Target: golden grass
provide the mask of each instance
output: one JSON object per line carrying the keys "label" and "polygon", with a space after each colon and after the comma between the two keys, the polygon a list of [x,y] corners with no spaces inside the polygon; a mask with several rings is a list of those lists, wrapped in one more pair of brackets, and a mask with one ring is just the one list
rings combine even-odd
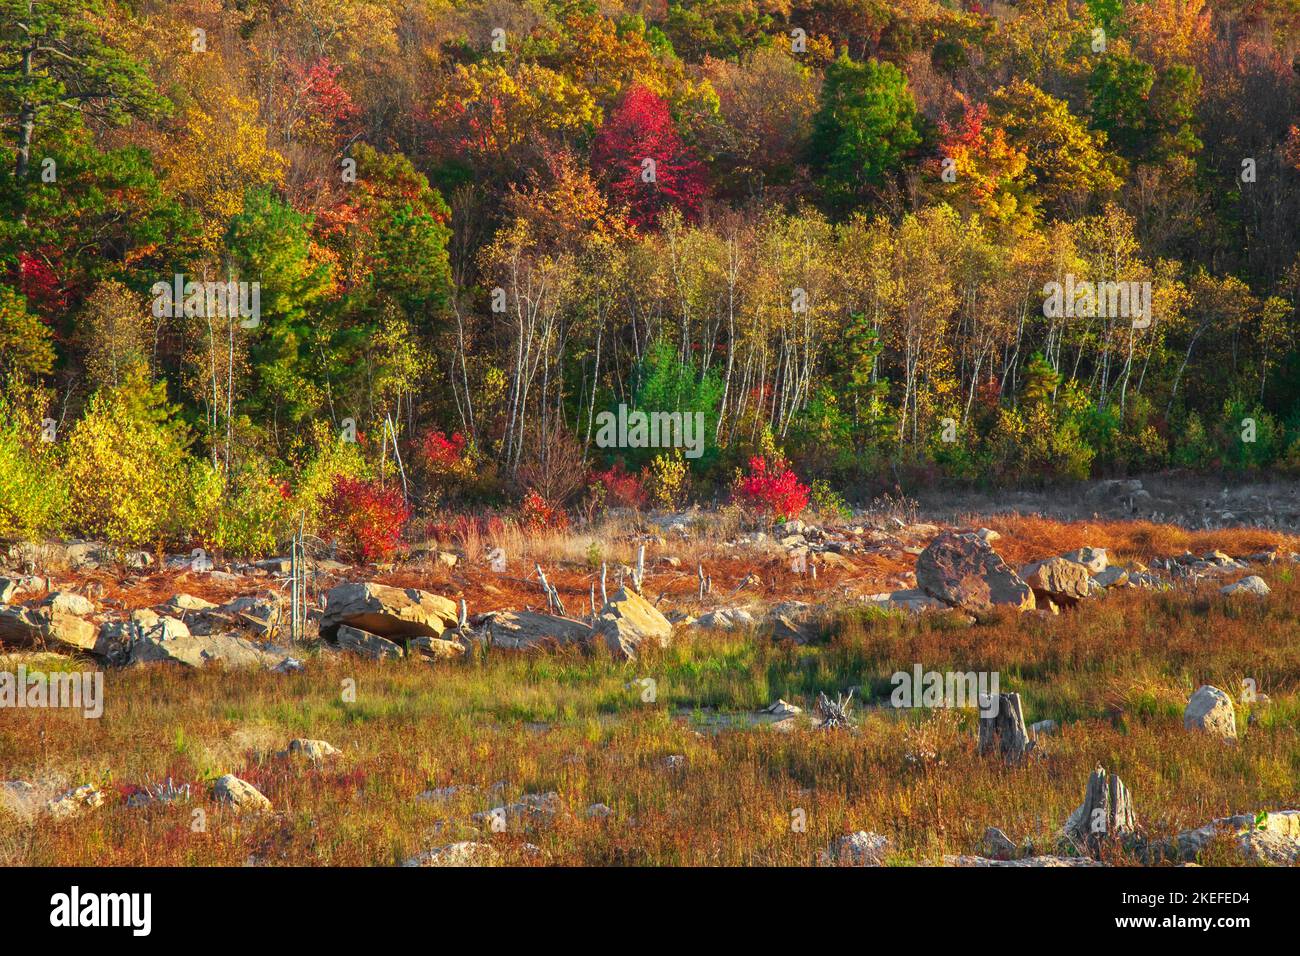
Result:
{"label": "golden grass", "polygon": [[[1054,619],[1031,614],[966,628],[943,616],[917,619],[852,611],[831,623],[824,647],[774,647],[750,635],[682,634],[669,650],[628,666],[571,653],[539,657],[495,655],[461,664],[371,663],[320,655],[299,675],[131,668],[106,674],[106,714],[98,721],[59,711],[0,711],[0,779],[47,777],[102,785],[108,804],[70,820],[0,818],[0,862],[26,865],[391,864],[424,849],[470,838],[490,842],[512,862],[570,865],[808,865],[835,836],[863,828],[890,835],[896,864],[932,862],[942,853],[971,853],[990,824],[1050,851],[1053,835],[1082,796],[1087,774],[1099,763],[1120,774],[1133,792],[1141,824],[1160,836],[1231,813],[1300,805],[1300,587],[1288,567],[1264,571],[1275,592],[1264,601],[1223,599],[1212,587],[1197,595],[1118,592]],[[1064,729],[1027,768],[1009,770],[974,753],[974,714],[939,715],[858,704],[856,733],[744,726],[716,733],[705,731],[707,711],[749,712],[781,696],[809,708],[818,690],[841,692],[852,686],[878,704],[887,700],[890,674],[918,663],[932,670],[997,670],[1002,690],[1021,692],[1029,721],[1055,717]],[[1229,747],[1182,730],[1181,709],[1193,688],[1206,681],[1234,692],[1250,676],[1273,703],[1239,714],[1242,743]],[[469,816],[526,792],[557,790],[565,808],[552,826],[530,833],[490,833],[471,824]],[[210,780],[230,771],[260,787],[277,809],[267,816],[236,816],[209,801]],[[125,799],[134,787],[167,778],[195,784],[192,804],[130,808]],[[278,760],[272,754],[295,736],[326,738],[346,753],[326,767]],[[440,805],[415,800],[425,788],[469,784],[477,788]],[[931,761],[911,762],[919,723],[937,753]],[[1087,542],[1119,548],[1125,539],[1101,526],[1087,529]],[[606,823],[585,819],[584,808],[598,801],[615,810]],[[642,702],[642,677],[656,680],[657,701]],[[206,832],[192,832],[194,809],[207,812]],[[795,809],[806,812],[806,832],[791,828]],[[343,701],[341,687],[355,680],[356,702]],[[664,766],[671,753],[686,757],[681,771]]]}

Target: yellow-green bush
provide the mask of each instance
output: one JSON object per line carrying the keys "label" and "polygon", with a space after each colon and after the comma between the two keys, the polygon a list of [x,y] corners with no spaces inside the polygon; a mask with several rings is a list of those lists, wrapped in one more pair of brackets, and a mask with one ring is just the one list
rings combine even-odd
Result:
{"label": "yellow-green bush", "polygon": [[35,393],[24,392],[13,396],[0,395],[0,538],[8,539],[49,537],[59,532],[66,513],[67,493],[55,464],[54,444],[42,440],[42,415]]}
{"label": "yellow-green bush", "polygon": [[184,534],[180,526],[187,485],[186,433],[182,425],[173,420],[162,383],[151,385],[139,374],[133,374],[123,385],[97,391],[69,437],[64,456],[63,476],[68,489],[70,526],[73,531],[120,546],[145,546]]}

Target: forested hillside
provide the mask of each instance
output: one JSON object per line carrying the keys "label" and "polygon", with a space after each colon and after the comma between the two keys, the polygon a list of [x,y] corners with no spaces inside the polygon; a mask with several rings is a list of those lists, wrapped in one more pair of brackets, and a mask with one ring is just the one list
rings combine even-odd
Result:
{"label": "forested hillside", "polygon": [[[199,546],[237,554],[267,553],[301,522],[369,558],[435,527],[449,509],[514,509],[543,526],[616,505],[674,505],[732,494],[787,515],[894,484],[951,479],[1007,485],[1164,469],[1300,471],[1300,12],[1281,0],[1122,0],[935,3],[928,0],[485,0],[0,0],[0,538],[79,535],[126,546]],[[620,408],[702,415],[703,453],[597,441],[601,415]]]}

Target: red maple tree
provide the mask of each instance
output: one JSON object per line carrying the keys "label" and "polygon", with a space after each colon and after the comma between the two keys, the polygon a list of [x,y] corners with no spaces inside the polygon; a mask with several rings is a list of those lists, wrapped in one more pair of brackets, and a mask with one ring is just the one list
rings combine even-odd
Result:
{"label": "red maple tree", "polygon": [[642,85],[634,85],[621,102],[606,118],[595,138],[592,149],[592,168],[602,175],[612,198],[629,209],[629,222],[638,229],[654,229],[667,208],[678,208],[688,222],[697,219],[705,188],[704,168],[681,138],[674,124],[666,101]]}

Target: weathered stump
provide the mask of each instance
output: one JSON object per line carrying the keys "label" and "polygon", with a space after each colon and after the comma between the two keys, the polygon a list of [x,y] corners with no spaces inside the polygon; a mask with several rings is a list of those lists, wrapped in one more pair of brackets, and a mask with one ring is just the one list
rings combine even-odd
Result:
{"label": "weathered stump", "polygon": [[1089,778],[1083,804],[1072,814],[1066,826],[1066,834],[1075,844],[1084,848],[1091,856],[1098,857],[1105,844],[1136,836],[1137,824],[1131,795],[1120,778],[1098,765]]}
{"label": "weathered stump", "polygon": [[[992,715],[987,716],[981,711],[979,722],[979,740],[978,751],[982,756],[997,751],[1007,762],[1017,762],[1024,759],[1035,745],[1026,728],[1019,693],[997,695],[998,706]],[[981,699],[981,708],[987,703],[986,699]]]}

